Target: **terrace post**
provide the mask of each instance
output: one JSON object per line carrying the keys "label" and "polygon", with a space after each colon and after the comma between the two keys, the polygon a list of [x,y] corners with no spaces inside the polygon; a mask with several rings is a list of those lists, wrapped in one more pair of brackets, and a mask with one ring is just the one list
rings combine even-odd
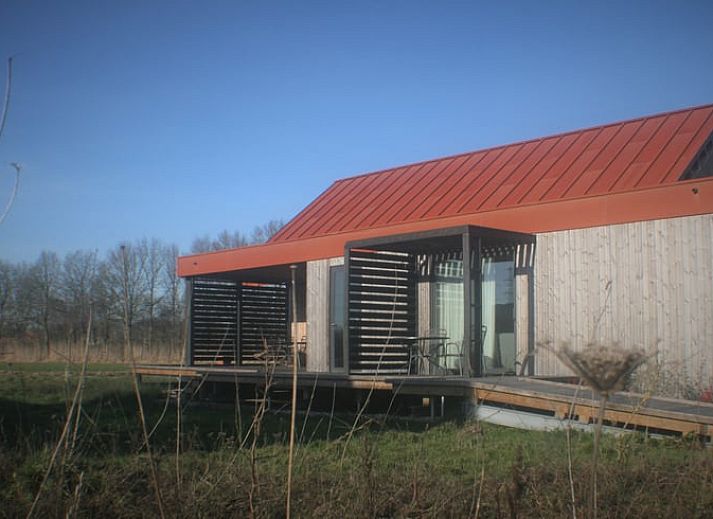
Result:
{"label": "terrace post", "polygon": [[462,235],[463,263],[464,330],[463,349],[463,356],[467,366],[464,372],[471,377],[482,376],[482,343],[480,331],[482,327],[482,297],[480,284],[481,278],[481,242],[480,238],[471,234],[470,227]]}
{"label": "terrace post", "polygon": [[234,357],[233,361],[235,366],[239,366],[243,364],[242,355],[242,314],[242,286],[240,282],[236,282],[236,311],[235,315],[236,331],[236,336],[234,346]]}
{"label": "terrace post", "polygon": [[189,366],[193,364],[193,336],[192,332],[193,314],[193,277],[187,277],[185,283],[185,299],[186,305],[184,313],[185,323],[184,352],[184,365]]}
{"label": "terrace post", "polygon": [[349,318],[350,310],[350,295],[351,285],[350,281],[351,277],[350,265],[351,251],[351,247],[345,247],[344,260],[344,275],[345,279],[344,302],[344,322],[342,338],[342,346],[344,367],[344,371],[348,374],[350,373],[351,364],[350,357],[351,348],[350,341],[350,322]]}

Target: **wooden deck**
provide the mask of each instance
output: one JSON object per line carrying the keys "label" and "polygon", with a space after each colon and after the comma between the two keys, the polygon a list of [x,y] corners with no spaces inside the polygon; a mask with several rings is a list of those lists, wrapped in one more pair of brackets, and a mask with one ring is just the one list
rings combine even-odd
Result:
{"label": "wooden deck", "polygon": [[[597,396],[586,387],[534,378],[509,376],[473,378],[428,376],[372,376],[331,373],[319,373],[300,371],[298,377],[298,387],[303,390],[309,388],[338,388],[395,392],[404,395],[416,395],[426,397],[452,397],[461,398],[474,404],[501,407],[561,421],[574,420],[581,424],[594,423],[599,403]],[[648,397],[640,394],[620,392],[612,396],[605,414],[605,421],[612,427],[697,435],[709,441],[713,433],[713,404],[686,400]],[[138,374],[145,376],[165,376],[203,379],[209,382],[219,382],[261,385],[265,383],[265,372],[258,368],[202,366],[181,367],[174,365],[142,365],[137,367]],[[277,369],[273,373],[271,383],[274,388],[290,387],[293,373],[288,369]]]}

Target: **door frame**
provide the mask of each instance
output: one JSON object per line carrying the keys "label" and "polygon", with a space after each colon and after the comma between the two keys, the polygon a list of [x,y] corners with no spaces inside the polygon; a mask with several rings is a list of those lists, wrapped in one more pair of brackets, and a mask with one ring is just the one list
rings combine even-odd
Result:
{"label": "door frame", "polygon": [[[329,269],[328,298],[328,312],[327,310],[329,364],[331,372],[347,372],[348,368],[348,352],[346,346],[346,337],[345,328],[347,321],[347,300],[346,265],[331,265]],[[341,345],[335,344],[335,329],[340,323],[342,328],[341,341]],[[336,366],[336,354],[337,348],[341,348],[342,366]],[[336,291],[337,279],[341,272],[341,293]],[[335,302],[340,301],[343,308],[337,310]],[[341,319],[341,323],[336,322],[337,318]]]}

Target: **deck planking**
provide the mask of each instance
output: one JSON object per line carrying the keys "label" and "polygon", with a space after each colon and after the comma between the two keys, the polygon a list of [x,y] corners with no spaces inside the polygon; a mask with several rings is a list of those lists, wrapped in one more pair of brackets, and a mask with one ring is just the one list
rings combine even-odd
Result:
{"label": "deck planking", "polygon": [[[586,425],[595,421],[599,404],[599,396],[586,387],[528,377],[505,376],[473,378],[465,378],[458,376],[381,376],[299,371],[297,384],[301,389],[313,387],[384,391],[427,397],[456,397],[470,400],[476,404],[496,405],[539,414],[545,413],[562,420],[575,420]],[[657,397],[627,392],[619,392],[612,395],[607,405],[604,418],[608,425],[629,429],[634,428],[684,434],[695,434],[710,439],[713,429],[713,403]],[[265,385],[265,371],[259,367],[142,365],[136,370],[139,375],[202,378],[214,382],[240,383]],[[292,382],[291,369],[282,367],[274,370],[270,383],[277,388],[290,387]]]}

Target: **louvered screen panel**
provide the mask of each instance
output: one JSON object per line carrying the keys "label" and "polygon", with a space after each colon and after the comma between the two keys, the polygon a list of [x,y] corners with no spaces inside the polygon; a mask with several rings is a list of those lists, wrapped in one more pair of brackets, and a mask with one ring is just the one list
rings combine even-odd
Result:
{"label": "louvered screen panel", "polygon": [[234,363],[237,349],[237,310],[238,294],[236,282],[216,280],[204,278],[194,278],[191,295],[191,342],[192,360],[194,364],[207,363]]}
{"label": "louvered screen panel", "polygon": [[241,314],[240,325],[240,356],[241,364],[247,365],[254,364],[262,364],[262,360],[255,357],[258,353],[263,352],[265,341],[270,349],[274,349],[289,342],[288,289],[286,284],[269,284],[243,283],[240,290],[240,308]]}
{"label": "louvered screen panel", "polygon": [[349,280],[348,287],[349,309],[348,313],[350,364],[350,373],[364,373],[403,374],[408,372],[408,361],[407,338],[416,335],[416,295],[413,257],[406,253],[376,251],[352,250],[349,259]]}

